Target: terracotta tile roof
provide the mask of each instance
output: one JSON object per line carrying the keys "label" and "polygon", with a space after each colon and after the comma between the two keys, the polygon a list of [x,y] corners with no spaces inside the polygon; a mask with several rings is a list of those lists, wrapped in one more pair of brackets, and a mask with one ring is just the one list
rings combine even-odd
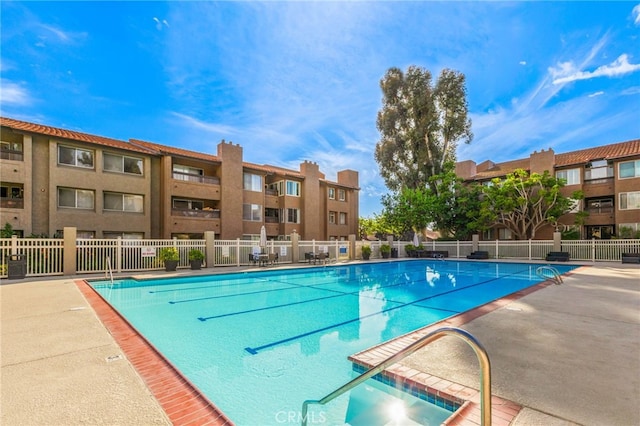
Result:
{"label": "terracotta tile roof", "polygon": [[304,179],[304,176],[298,171],[284,168],[276,166],[266,165],[260,165],[253,163],[243,162],[243,166],[254,170],[261,171],[268,173],[281,174],[287,176],[295,177],[299,178]]}
{"label": "terracotta tile roof", "polygon": [[24,132],[50,136],[84,142],[126,150],[152,154],[149,150],[144,148],[135,146],[125,141],[118,140],[89,134],[75,131],[67,130],[39,124],[31,123],[4,117],[0,117],[0,125]]}
{"label": "terracotta tile roof", "polygon": [[492,167],[485,171],[477,173],[473,178],[475,180],[480,180],[491,179],[495,177],[503,176],[516,170],[517,169],[523,169],[528,171],[530,167],[529,163],[529,159],[524,159],[514,160],[496,164]]}
{"label": "terracotta tile roof", "polygon": [[130,144],[140,146],[152,151],[158,155],[163,155],[185,157],[208,161],[219,162],[220,158],[215,155],[207,154],[183,149],[135,139],[130,139]]}
{"label": "terracotta tile roof", "polygon": [[[590,161],[602,159],[619,159],[636,156],[640,156],[640,139],[617,143],[558,154],[555,154],[555,168],[573,165],[585,164]],[[485,171],[479,172],[474,176],[469,180],[486,180],[505,175],[519,169],[530,170],[530,158],[521,159],[498,163]]]}
{"label": "terracotta tile roof", "polygon": [[559,167],[578,164],[583,164],[593,160],[606,159],[616,159],[640,155],[640,139],[618,143],[591,148],[560,154],[556,154],[556,167]]}

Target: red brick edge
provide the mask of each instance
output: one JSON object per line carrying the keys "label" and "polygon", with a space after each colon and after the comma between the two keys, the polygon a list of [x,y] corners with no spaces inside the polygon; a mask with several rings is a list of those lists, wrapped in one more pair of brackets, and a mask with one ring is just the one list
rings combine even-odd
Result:
{"label": "red brick edge", "polygon": [[164,411],[173,425],[178,426],[196,425],[225,426],[233,425],[232,421],[228,418],[192,384],[146,340],[84,280],[75,280],[76,285],[126,356]]}

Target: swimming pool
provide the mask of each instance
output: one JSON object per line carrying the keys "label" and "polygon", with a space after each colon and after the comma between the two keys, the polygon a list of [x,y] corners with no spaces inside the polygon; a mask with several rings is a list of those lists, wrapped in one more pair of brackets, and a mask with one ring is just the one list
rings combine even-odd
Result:
{"label": "swimming pool", "polygon": [[[347,357],[356,352],[530,286],[540,281],[535,272],[539,265],[531,264],[411,260],[405,261],[242,273],[153,280],[121,280],[114,287],[105,282],[91,282],[92,286],[193,383],[238,425],[288,424],[289,413],[298,413],[304,400],[320,398],[352,378],[352,366]],[[556,268],[563,274],[575,266],[563,265]],[[323,417],[324,424],[334,424]]]}

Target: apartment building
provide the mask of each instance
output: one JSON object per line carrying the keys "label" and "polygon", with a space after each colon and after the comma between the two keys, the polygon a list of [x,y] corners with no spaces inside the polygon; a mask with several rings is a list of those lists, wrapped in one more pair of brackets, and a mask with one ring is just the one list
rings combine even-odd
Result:
{"label": "apartment building", "polygon": [[257,239],[264,224],[269,239],[286,239],[295,231],[304,239],[346,239],[358,230],[358,171],[346,170],[337,172],[337,181],[328,181],[315,162],[304,161],[298,170],[243,162],[243,147],[223,140],[217,145],[217,154],[202,153],[135,139],[123,141],[1,117],[0,176],[2,192],[0,196],[1,226],[9,223],[17,233],[26,236],[34,234],[59,235],[66,226],[77,227],[79,237],[94,238],[202,238],[205,231],[214,231],[217,239]]}
{"label": "apartment building", "polygon": [[[535,151],[527,158],[498,163],[487,161],[478,164],[470,160],[456,163],[456,173],[466,181],[484,183],[504,176],[518,169],[524,169],[531,173],[541,173],[545,171],[565,180],[566,184],[562,190],[564,195],[568,196],[576,190],[582,190],[585,198],[578,203],[572,212],[560,218],[561,229],[566,230],[574,228],[579,231],[581,238],[589,239],[632,238],[640,231],[640,140],[629,141],[563,153],[556,154],[553,149]],[[483,234],[482,239],[487,240],[512,238],[508,229],[493,228]],[[536,239],[551,239],[555,229],[547,225],[536,234]],[[575,226],[575,213],[581,209],[589,213],[583,226]]]}

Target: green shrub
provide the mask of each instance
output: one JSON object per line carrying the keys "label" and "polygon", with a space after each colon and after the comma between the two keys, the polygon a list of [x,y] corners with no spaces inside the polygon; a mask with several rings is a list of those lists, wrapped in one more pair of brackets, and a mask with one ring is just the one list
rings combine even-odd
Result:
{"label": "green shrub", "polygon": [[158,258],[162,261],[177,261],[180,259],[178,250],[174,247],[165,247],[160,250]]}
{"label": "green shrub", "polygon": [[191,249],[188,254],[188,258],[190,261],[195,260],[204,260],[204,254],[201,250],[197,249]]}

